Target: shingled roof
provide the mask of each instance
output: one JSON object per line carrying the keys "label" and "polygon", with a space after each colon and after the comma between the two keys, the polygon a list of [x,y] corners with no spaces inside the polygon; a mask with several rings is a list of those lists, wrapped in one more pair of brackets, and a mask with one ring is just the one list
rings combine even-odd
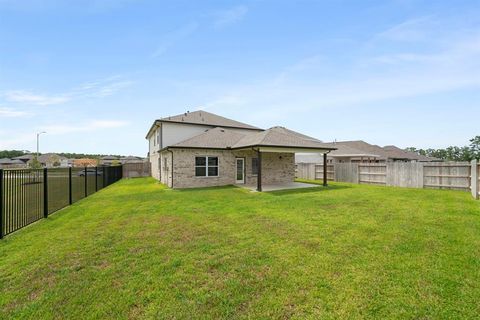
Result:
{"label": "shingled roof", "polygon": [[332,150],[336,149],[328,144],[323,143],[319,140],[282,127],[272,127],[271,129],[256,133],[247,135],[234,145],[233,148],[242,148],[255,146],[272,147],[281,147],[323,149]]}
{"label": "shingled roof", "polygon": [[196,124],[212,126],[218,127],[233,128],[249,129],[256,130],[261,130],[263,129],[254,126],[230,119],[211,113],[202,110],[198,110],[200,111],[188,112],[174,116],[167,117],[159,119],[156,121],[165,122],[185,123],[192,124]]}
{"label": "shingled roof", "polygon": [[377,145],[370,144],[366,142],[361,140],[355,141],[341,141],[334,144],[339,149],[338,152],[333,152],[332,155],[339,154],[342,148],[346,147],[351,148],[358,151],[351,152],[353,153],[349,156],[359,156],[354,153],[359,151],[371,155],[375,155],[377,159],[384,160],[392,159],[395,160],[400,160],[431,161],[438,161],[439,159],[422,156],[415,153],[406,151],[392,145],[381,147]]}
{"label": "shingled roof", "polygon": [[397,147],[393,145],[389,145],[382,148],[386,151],[387,151],[391,158],[415,160],[424,162],[433,161],[438,161],[439,159],[431,157],[427,157],[413,152],[406,151]]}
{"label": "shingled roof", "polygon": [[264,131],[258,132],[241,132],[219,127],[207,130],[203,133],[173,145],[170,147],[177,148],[194,148],[217,149],[239,149],[251,147],[276,147],[322,149],[332,150],[335,148],[330,145],[323,143],[319,140],[282,127],[274,127]]}

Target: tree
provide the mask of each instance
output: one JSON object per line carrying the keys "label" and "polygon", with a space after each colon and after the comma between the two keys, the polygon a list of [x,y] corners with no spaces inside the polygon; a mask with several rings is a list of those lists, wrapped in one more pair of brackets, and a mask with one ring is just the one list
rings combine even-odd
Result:
{"label": "tree", "polygon": [[4,150],[0,151],[0,158],[13,158],[24,155],[25,153],[24,151],[16,150]]}
{"label": "tree", "polygon": [[470,140],[470,147],[472,152],[472,156],[476,159],[480,159],[480,136],[476,136]]}
{"label": "tree", "polygon": [[28,164],[31,169],[41,169],[42,167],[41,163],[38,160],[36,156],[31,160],[30,160]]}
{"label": "tree", "polygon": [[421,155],[437,158],[450,161],[470,161],[474,159],[480,159],[480,136],[477,136],[469,140],[471,145],[461,147],[455,146],[450,146],[446,148],[442,149],[418,149],[414,147],[410,147],[405,149],[407,151],[414,152]]}

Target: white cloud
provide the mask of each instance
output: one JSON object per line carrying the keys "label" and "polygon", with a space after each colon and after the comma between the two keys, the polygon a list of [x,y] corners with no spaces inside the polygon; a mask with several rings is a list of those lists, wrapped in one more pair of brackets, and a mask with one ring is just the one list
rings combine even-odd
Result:
{"label": "white cloud", "polygon": [[410,19],[398,24],[376,35],[373,39],[374,40],[409,41],[422,41],[428,39],[431,35],[435,31],[438,24],[437,20],[430,16],[418,18]]}
{"label": "white cloud", "polygon": [[29,115],[29,113],[24,111],[20,111],[9,108],[6,108],[0,107],[0,117],[23,117]]}
{"label": "white cloud", "polygon": [[119,128],[127,126],[129,122],[121,120],[91,120],[81,124],[59,125],[49,125],[40,127],[40,130],[45,131],[49,134],[57,135],[81,132],[91,132],[101,130],[112,129]]}
{"label": "white cloud", "polygon": [[41,94],[25,90],[13,90],[4,92],[2,95],[5,101],[15,103],[34,105],[43,106],[63,104],[76,99],[93,98],[102,98],[113,95],[123,89],[132,85],[134,81],[125,80],[118,76],[114,76],[85,83],[78,87],[64,93],[52,95],[46,94]]}
{"label": "white cloud", "polygon": [[236,23],[240,21],[244,18],[248,11],[248,7],[247,7],[243,5],[239,5],[234,7],[227,10],[219,11],[213,15],[215,16],[214,26],[218,28],[227,26]]}
{"label": "white cloud", "polygon": [[48,105],[52,105],[64,103],[70,100],[69,96],[63,95],[48,95],[38,94],[23,90],[15,90],[13,91],[9,91],[3,94],[6,101],[10,102],[23,103],[43,106]]}
{"label": "white cloud", "polygon": [[[240,86],[224,88],[222,93],[205,104],[209,109],[238,108],[255,110],[256,115],[260,105],[265,114],[288,114],[298,111],[305,111],[336,106],[355,107],[365,103],[403,98],[463,89],[480,88],[480,33],[466,28],[454,28],[447,24],[437,30],[429,29],[429,34],[439,35],[433,38],[420,36],[421,32],[415,32],[414,25],[421,29],[425,27],[425,21],[421,21],[404,23],[384,33],[389,35],[388,40],[383,40],[377,37],[374,41],[368,41],[348,63],[337,68],[338,63],[337,56],[331,59],[327,56],[312,56],[286,67],[268,80],[258,83],[247,83]],[[385,41],[391,42],[393,38],[398,41],[389,54],[384,53],[386,47]],[[422,42],[418,47],[402,44],[407,38]],[[429,26],[442,24],[429,20]],[[454,30],[446,35],[445,29]]]}
{"label": "white cloud", "polygon": [[184,25],[179,28],[168,33],[164,35],[161,39],[159,44],[155,50],[151,55],[152,59],[158,57],[164,54],[172,47],[177,43],[182,40],[186,38],[192,34],[198,29],[199,25],[197,22],[191,22]]}

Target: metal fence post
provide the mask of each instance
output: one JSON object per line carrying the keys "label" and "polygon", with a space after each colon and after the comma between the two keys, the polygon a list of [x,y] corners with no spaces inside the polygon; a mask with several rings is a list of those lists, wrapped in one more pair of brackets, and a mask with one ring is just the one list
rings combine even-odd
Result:
{"label": "metal fence post", "polygon": [[44,218],[47,218],[48,216],[48,170],[49,169],[45,168],[43,170],[43,176],[44,194]]}
{"label": "metal fence post", "polygon": [[88,184],[87,168],[86,166],[83,172],[85,173],[85,199],[88,195],[88,188],[87,190]]}
{"label": "metal fence post", "polygon": [[106,186],[106,176],[108,167],[105,166],[103,169],[103,188],[107,187]]}
{"label": "metal fence post", "polygon": [[73,201],[72,192],[72,167],[69,167],[69,202],[70,206],[73,202],[72,199]]}
{"label": "metal fence post", "polygon": [[87,190],[88,184],[88,179],[87,172],[88,174],[87,168],[86,166],[84,170],[85,176],[85,199],[88,195],[88,188]]}
{"label": "metal fence post", "polygon": [[4,181],[4,173],[3,169],[0,169],[0,239],[3,239],[4,235],[4,191],[3,187]]}
{"label": "metal fence post", "polygon": [[96,166],[95,169],[95,192],[99,191],[98,190],[98,166]]}

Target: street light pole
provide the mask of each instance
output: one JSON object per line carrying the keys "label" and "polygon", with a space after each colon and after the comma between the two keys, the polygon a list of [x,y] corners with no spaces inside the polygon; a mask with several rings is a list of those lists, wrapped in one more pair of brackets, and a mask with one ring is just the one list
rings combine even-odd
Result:
{"label": "street light pole", "polygon": [[38,161],[39,153],[39,138],[41,134],[45,134],[47,132],[42,131],[44,132],[41,132],[37,133],[37,151],[36,153],[37,159]]}

